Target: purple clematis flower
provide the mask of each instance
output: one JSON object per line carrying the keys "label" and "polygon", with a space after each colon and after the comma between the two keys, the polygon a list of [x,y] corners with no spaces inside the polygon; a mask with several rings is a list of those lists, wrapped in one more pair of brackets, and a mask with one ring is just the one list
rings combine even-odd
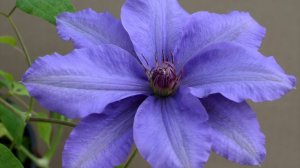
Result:
{"label": "purple clematis flower", "polygon": [[90,9],[72,13],[64,13],[57,17],[57,31],[64,40],[73,40],[76,49],[65,56],[56,53],[38,59],[23,77],[23,81],[30,93],[34,97],[47,109],[58,112],[70,118],[81,118],[80,123],[72,132],[65,145],[63,156],[63,167],[68,168],[80,167],[89,168],[108,168],[121,164],[127,157],[134,142],[142,156],[153,168],[195,168],[204,167],[212,149],[220,155],[230,160],[243,165],[258,165],[265,159],[265,137],[261,132],[255,114],[244,100],[249,99],[256,102],[276,100],[295,87],[295,78],[286,74],[272,57],[265,57],[258,50],[266,30],[253,19],[248,13],[235,11],[228,14],[217,14],[206,12],[200,12],[189,14],[183,10],[176,0],[127,0],[122,8],[120,22],[108,13],[97,13]]}

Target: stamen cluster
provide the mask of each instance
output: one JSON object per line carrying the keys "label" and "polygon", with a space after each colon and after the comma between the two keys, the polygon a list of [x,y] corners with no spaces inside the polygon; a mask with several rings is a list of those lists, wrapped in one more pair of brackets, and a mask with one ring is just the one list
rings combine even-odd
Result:
{"label": "stamen cluster", "polygon": [[173,58],[171,63],[168,59],[167,59],[163,59],[161,64],[158,63],[156,59],[156,66],[153,68],[147,73],[151,88],[153,89],[155,95],[162,96],[168,96],[175,92],[178,87],[180,78],[180,75],[177,75],[173,60]]}

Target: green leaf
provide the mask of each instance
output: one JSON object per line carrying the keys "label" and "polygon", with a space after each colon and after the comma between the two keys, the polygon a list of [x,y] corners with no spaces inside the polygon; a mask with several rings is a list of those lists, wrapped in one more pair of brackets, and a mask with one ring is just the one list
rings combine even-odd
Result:
{"label": "green leaf", "polygon": [[13,82],[12,87],[12,89],[10,91],[11,94],[23,96],[29,96],[29,94],[27,90],[23,84],[18,82]]}
{"label": "green leaf", "polygon": [[55,17],[62,12],[67,11],[71,12],[75,11],[75,10],[70,0],[17,0],[17,2],[16,4],[18,8],[27,13],[44,19],[45,20],[53,24],[57,23],[56,22],[56,18]]}
{"label": "green leaf", "polygon": [[0,144],[0,168],[23,168],[22,164],[20,162],[8,148],[2,144]]}
{"label": "green leaf", "polygon": [[11,36],[0,36],[0,43],[6,44],[11,46],[14,47],[16,46],[17,42],[15,38]]}
{"label": "green leaf", "polygon": [[0,71],[0,88],[3,87],[5,87],[9,89],[10,94],[22,96],[29,96],[29,94],[27,90],[23,84],[15,81],[13,76],[10,74],[1,70]]}
{"label": "green leaf", "polygon": [[0,119],[12,137],[16,145],[20,145],[22,142],[23,135],[25,124],[25,120],[13,112],[9,109],[0,104]]}
{"label": "green leaf", "polygon": [[1,70],[0,71],[0,87],[4,86],[5,87],[9,89],[13,88],[12,87],[12,83],[14,82],[14,79],[12,75],[8,73]]}
{"label": "green leaf", "polygon": [[1,122],[0,124],[0,138],[4,136],[9,136],[9,134],[6,128],[5,127]]}
{"label": "green leaf", "polygon": [[120,166],[116,166],[113,168],[124,168],[124,165],[118,165]]}
{"label": "green leaf", "polygon": [[[51,124],[47,123],[37,122],[37,126],[39,134],[39,137],[49,146],[50,146],[51,134],[52,128]],[[38,112],[37,117],[46,118],[48,117],[47,114],[43,113],[39,113]]]}

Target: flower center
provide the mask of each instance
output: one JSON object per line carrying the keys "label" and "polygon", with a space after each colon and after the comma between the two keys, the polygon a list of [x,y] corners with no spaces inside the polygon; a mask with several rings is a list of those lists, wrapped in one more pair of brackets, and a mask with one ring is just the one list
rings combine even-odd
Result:
{"label": "flower center", "polygon": [[160,66],[157,63],[156,67],[151,69],[148,73],[148,78],[151,86],[155,94],[159,96],[168,96],[175,92],[178,86],[180,78],[181,77],[177,75],[176,72],[174,64],[168,61],[163,61]]}

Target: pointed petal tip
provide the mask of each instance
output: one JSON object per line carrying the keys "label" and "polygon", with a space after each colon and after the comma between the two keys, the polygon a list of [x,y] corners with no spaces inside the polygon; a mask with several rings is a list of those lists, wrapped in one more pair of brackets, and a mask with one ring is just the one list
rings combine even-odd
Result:
{"label": "pointed petal tip", "polygon": [[254,111],[250,107],[246,102],[238,103],[232,101],[224,97],[219,94],[215,94],[201,100],[203,104],[208,112],[210,117],[209,122],[212,129],[213,149],[216,153],[220,155],[229,160],[242,165],[253,165],[251,166],[260,165],[264,160],[266,155],[265,142],[265,137],[261,130]]}

